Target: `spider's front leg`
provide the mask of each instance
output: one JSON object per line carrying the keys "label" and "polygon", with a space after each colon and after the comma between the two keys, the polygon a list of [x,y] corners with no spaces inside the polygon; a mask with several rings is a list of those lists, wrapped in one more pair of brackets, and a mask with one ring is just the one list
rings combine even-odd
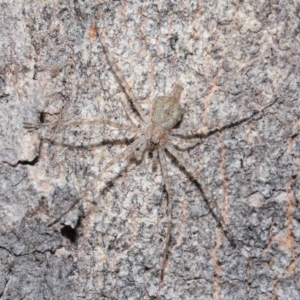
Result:
{"label": "spider's front leg", "polygon": [[126,125],[124,125],[108,120],[88,120],[90,121],[84,120],[78,120],[80,121],[61,122],[53,123],[55,122],[44,123],[40,123],[36,124],[28,122],[23,122],[23,127],[26,129],[31,130],[38,129],[42,127],[56,126],[59,130],[63,127],[71,126],[90,125],[106,125],[119,129],[134,132],[138,132],[138,128]]}
{"label": "spider's front leg", "polygon": [[[119,83],[122,87],[125,93],[128,97],[132,103],[138,114],[140,118],[140,123],[145,124],[149,123],[149,118],[144,112],[142,108],[134,94],[131,88],[122,74],[119,68],[111,54],[109,52],[108,48],[104,42],[103,41],[101,36],[99,34],[99,39],[102,47],[103,49],[108,62],[115,76]],[[129,118],[134,120],[134,117],[132,115],[131,110],[128,106],[123,103],[122,104],[124,109],[126,113]]]}

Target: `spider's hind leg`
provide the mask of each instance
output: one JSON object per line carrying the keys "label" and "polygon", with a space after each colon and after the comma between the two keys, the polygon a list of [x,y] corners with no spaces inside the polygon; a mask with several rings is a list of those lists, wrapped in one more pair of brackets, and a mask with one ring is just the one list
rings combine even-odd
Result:
{"label": "spider's hind leg", "polygon": [[171,143],[168,143],[166,148],[169,153],[173,156],[192,178],[192,179],[196,180],[198,186],[201,192],[204,199],[209,205],[215,218],[220,226],[221,226],[224,234],[233,248],[237,247],[236,246],[233,236],[223,218],[220,210],[212,194],[206,186],[202,183],[202,179],[200,174],[198,170],[185,159],[175,148]]}
{"label": "spider's hind leg", "polygon": [[124,158],[128,158],[135,150],[137,146],[138,148],[144,142],[145,138],[142,136],[135,141],[130,145],[122,152],[106,164],[99,174],[93,180],[88,183],[84,191],[83,191],[81,195],[74,199],[74,200],[70,207],[57,218],[49,224],[48,223],[48,227],[51,226],[60,221],[61,218],[68,213],[71,209],[75,207],[75,205],[79,203],[80,200],[85,199],[88,193],[97,183],[108,169],[119,161]]}
{"label": "spider's hind leg", "polygon": [[167,168],[166,155],[164,150],[160,149],[158,151],[160,164],[161,166],[163,178],[167,193],[168,198],[167,211],[166,210],[167,218],[167,228],[165,242],[163,255],[163,259],[161,273],[161,281],[162,283],[164,277],[165,271],[167,265],[168,257],[169,246],[171,234],[172,220],[173,197],[172,190],[170,184],[169,175],[168,177]]}

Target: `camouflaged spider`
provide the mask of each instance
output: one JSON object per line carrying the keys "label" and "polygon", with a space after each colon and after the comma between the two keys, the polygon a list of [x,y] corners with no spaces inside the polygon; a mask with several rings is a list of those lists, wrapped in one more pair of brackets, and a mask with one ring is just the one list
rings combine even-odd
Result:
{"label": "camouflaged spider", "polygon": [[192,180],[196,181],[200,189],[204,199],[210,204],[210,208],[222,229],[232,246],[235,246],[234,240],[223,219],[217,204],[212,195],[212,194],[202,182],[201,177],[198,170],[183,157],[172,143],[172,136],[176,136],[182,138],[198,137],[203,138],[211,134],[242,123],[247,121],[257,114],[264,111],[268,107],[274,104],[274,102],[265,106],[242,117],[236,116],[228,119],[221,125],[217,124],[212,124],[204,126],[200,125],[183,129],[179,128],[174,128],[179,122],[183,116],[183,110],[180,104],[180,97],[183,90],[182,84],[178,82],[173,85],[172,89],[168,95],[156,98],[153,104],[150,117],[144,112],[132,91],[109,52],[107,46],[100,40],[101,45],[105,53],[107,60],[124,91],[136,112],[133,111],[126,101],[121,100],[124,109],[131,124],[130,126],[118,124],[109,120],[98,120],[84,121],[61,123],[62,126],[73,126],[85,124],[92,125],[107,125],[117,129],[129,131],[135,133],[137,137],[125,150],[105,165],[96,178],[87,185],[84,191],[79,197],[75,198],[70,208],[48,225],[50,226],[56,223],[67,213],[81,200],[85,198],[90,189],[94,187],[97,182],[110,167],[120,161],[121,159],[134,158],[138,161],[141,161],[146,151],[152,152],[155,162],[159,161],[168,198],[167,212],[166,213],[168,219],[161,273],[161,280],[163,280],[165,267],[167,262],[168,254],[168,249],[171,233],[171,216],[173,204],[173,197],[167,170],[166,151],[181,165],[190,176]]}

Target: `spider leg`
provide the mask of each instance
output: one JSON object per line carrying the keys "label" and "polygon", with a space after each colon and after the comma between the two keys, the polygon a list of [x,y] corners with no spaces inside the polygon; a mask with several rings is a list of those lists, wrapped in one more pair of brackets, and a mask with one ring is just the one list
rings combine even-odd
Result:
{"label": "spider leg", "polygon": [[183,90],[183,89],[181,81],[176,82],[172,87],[172,91],[168,94],[168,97],[172,98],[176,98],[179,101],[181,94]]}
{"label": "spider leg", "polygon": [[48,224],[48,228],[56,223],[65,215],[81,200],[85,198],[88,191],[96,185],[96,184],[101,178],[106,171],[113,165],[119,161],[124,158],[126,158],[132,154],[135,150],[137,146],[138,147],[142,144],[144,144],[145,138],[146,137],[142,136],[135,141],[130,145],[122,152],[113,159],[107,163],[101,171],[98,175],[96,175],[98,176],[88,183],[85,189],[80,196],[76,197],[70,207],[57,218],[55,220]]}
{"label": "spider leg", "polygon": [[128,84],[121,72],[119,68],[110,54],[107,47],[99,35],[99,39],[102,47],[106,56],[107,60],[115,75],[120,84],[123,88],[126,94],[131,101],[138,113],[141,119],[144,123],[149,123],[149,119],[143,111],[140,105],[131,88]]}
{"label": "spider leg", "polygon": [[130,131],[136,133],[139,131],[138,128],[126,125],[121,124],[108,120],[88,120],[90,121],[82,120],[83,121],[78,120],[80,121],[70,122],[64,122],[58,125],[69,126],[88,125],[97,125],[101,124],[111,126],[111,127],[127,131]]}
{"label": "spider leg", "polygon": [[276,103],[277,99],[276,100],[264,106],[258,110],[255,110],[247,115],[242,117],[238,115],[230,117],[220,124],[221,123],[214,122],[216,123],[207,124],[206,126],[201,125],[179,129],[171,129],[170,134],[185,138],[190,138],[196,136],[201,136],[203,137],[208,136],[216,132],[222,131],[225,129],[233,127],[241,124],[250,120],[255,116],[260,113],[264,112],[264,110],[270,107]]}
{"label": "spider leg", "polygon": [[23,128],[29,130],[29,131],[36,130],[40,128],[40,124],[33,123],[24,121],[23,124]]}
{"label": "spider leg", "polygon": [[198,146],[202,144],[203,141],[197,137],[193,138],[190,138],[186,139],[184,147],[181,138],[183,137],[179,136],[173,135],[169,135],[169,139],[178,151],[185,151],[193,149]]}
{"label": "spider leg", "polygon": [[195,167],[188,163],[188,161],[182,156],[178,152],[171,143],[167,143],[166,149],[180,164],[183,168],[184,167],[188,174],[195,180],[196,180],[199,186],[203,196],[206,202],[209,203],[214,214],[217,218],[217,220],[221,226],[224,233],[227,238],[232,246],[235,247],[235,245],[233,237],[226,224],[222,216],[219,208],[216,202],[213,197],[212,193],[209,190],[202,182],[201,176],[197,169]]}
{"label": "spider leg", "polygon": [[164,250],[162,267],[161,274],[161,280],[163,280],[164,275],[168,257],[168,250],[171,234],[171,220],[172,216],[173,200],[172,189],[171,189],[169,177],[167,171],[167,165],[165,151],[161,149],[158,150],[159,155],[159,159],[162,171],[164,183],[165,183],[167,193],[168,197],[167,214],[167,219],[168,217],[167,224],[167,230],[165,243]]}
{"label": "spider leg", "polygon": [[159,151],[155,150],[152,152],[153,156],[152,161],[153,159],[152,166],[152,170],[153,172],[156,171],[158,163],[159,158],[158,157],[158,152]]}
{"label": "spider leg", "polygon": [[58,127],[59,128],[64,126],[68,126],[89,125],[97,125],[101,124],[110,126],[119,129],[129,131],[136,133],[139,131],[138,128],[126,125],[124,125],[108,120],[89,120],[91,121],[81,120],[83,121],[79,121],[71,122],[73,121],[68,122],[46,123],[35,124],[27,122],[23,122],[24,128],[30,130],[34,129],[38,129],[40,127],[44,127],[53,125],[57,125]]}
{"label": "spider leg", "polygon": [[[119,96],[120,101],[125,112],[127,117],[131,123],[134,127],[140,127],[140,125],[139,123],[134,116],[134,113],[132,109],[125,99],[121,96]],[[122,95],[124,95],[123,93]]]}

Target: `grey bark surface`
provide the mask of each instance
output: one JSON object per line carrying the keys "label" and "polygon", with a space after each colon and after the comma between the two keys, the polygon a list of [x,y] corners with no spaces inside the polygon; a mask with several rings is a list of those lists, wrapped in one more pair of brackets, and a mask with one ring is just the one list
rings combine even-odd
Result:
{"label": "grey bark surface", "polygon": [[[0,299],[222,299],[300,299],[300,137],[299,133],[300,37],[300,5],[295,1],[212,1],[71,1],[2,1],[0,5],[0,287]],[[146,156],[141,164],[118,173],[125,166],[118,164],[109,170],[113,179],[101,181],[95,189],[55,226],[47,227],[48,223],[61,214],[97,175],[103,166],[127,146],[121,140],[133,138],[132,134],[102,126],[63,127],[58,130],[53,126],[41,126],[49,122],[106,119],[129,125],[120,101],[124,94],[108,63],[96,33],[96,28],[145,111],[156,97],[169,93],[172,85],[180,79],[185,89],[180,101],[186,112],[179,128],[213,122],[221,122],[235,115],[242,116],[276,100],[274,105],[248,122],[224,130],[205,139],[179,140],[178,144],[193,165],[197,165],[204,182],[215,198],[238,246],[232,248],[210,211],[199,190],[169,157],[168,168],[175,201],[172,216],[172,235],[164,281],[160,284],[160,275],[167,223],[165,215],[167,200],[160,168],[153,172],[151,158]],[[24,122],[37,124],[37,128],[24,128]]]}

